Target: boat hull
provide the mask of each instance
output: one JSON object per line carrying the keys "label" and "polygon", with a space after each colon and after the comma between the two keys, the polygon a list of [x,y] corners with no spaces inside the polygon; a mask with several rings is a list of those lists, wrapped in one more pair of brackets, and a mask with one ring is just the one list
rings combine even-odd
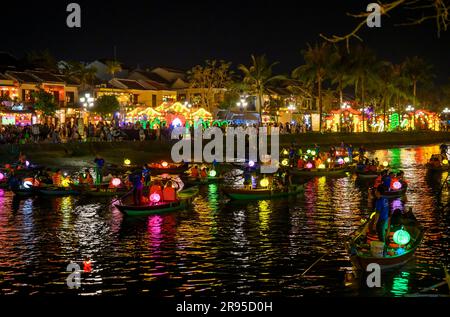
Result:
{"label": "boat hull", "polygon": [[320,176],[343,176],[346,174],[347,170],[344,168],[337,169],[333,170],[318,170],[320,169],[314,170],[300,170],[296,168],[294,168],[290,170],[290,171],[292,175],[301,176],[317,177]]}
{"label": "boat hull", "polygon": [[274,191],[263,189],[252,190],[237,188],[223,188],[223,192],[232,199],[237,200],[254,200],[269,199],[280,198],[298,194],[303,192],[303,186],[297,185],[288,191]]}
{"label": "boat hull", "polygon": [[148,206],[150,205],[144,206],[120,205],[115,205],[119,210],[121,212],[128,216],[143,216],[155,214],[159,214],[172,212],[180,210],[185,208],[186,204],[182,202],[171,203],[158,205]]}

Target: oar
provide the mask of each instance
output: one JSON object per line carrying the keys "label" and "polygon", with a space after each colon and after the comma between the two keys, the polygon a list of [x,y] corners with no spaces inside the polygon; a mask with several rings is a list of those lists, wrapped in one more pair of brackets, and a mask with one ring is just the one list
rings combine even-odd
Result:
{"label": "oar", "polygon": [[121,202],[122,200],[123,199],[127,197],[127,196],[131,194],[134,189],[134,188],[132,189],[124,195],[119,198],[114,199],[110,202],[112,203],[117,201]]}
{"label": "oar", "polygon": [[[300,275],[303,276],[318,263],[327,255],[331,253],[334,249],[332,249],[325,253],[321,256],[309,267]],[[357,228],[349,234],[342,240],[340,240],[336,246],[338,246],[342,243],[345,243],[352,235],[363,227],[367,224],[367,221],[366,221],[363,223]]]}

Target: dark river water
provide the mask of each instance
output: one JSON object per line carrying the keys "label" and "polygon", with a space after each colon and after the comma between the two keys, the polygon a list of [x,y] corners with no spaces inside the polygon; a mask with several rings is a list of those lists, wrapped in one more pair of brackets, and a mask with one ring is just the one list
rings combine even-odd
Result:
{"label": "dark river water", "polygon": [[[340,178],[315,178],[306,183],[305,194],[294,198],[240,203],[228,202],[216,185],[204,186],[191,209],[171,214],[136,218],[124,217],[107,199],[94,201],[79,197],[15,199],[10,192],[0,191],[0,294],[144,294],[167,297],[178,295],[188,296],[277,295],[292,297],[305,296],[403,296],[440,282],[444,277],[443,265],[449,266],[450,234],[450,215],[438,205],[448,201],[448,189],[438,196],[441,181],[447,177],[446,173],[429,178],[423,165],[432,154],[439,151],[438,146],[408,147],[370,152],[369,156],[376,156],[382,161],[389,160],[392,166],[403,169],[409,183],[406,208],[412,207],[418,219],[427,228],[425,238],[414,259],[402,268],[382,275],[382,288],[370,289],[356,279],[351,282],[349,278],[352,267],[341,241],[359,226],[361,219],[370,213],[367,198],[367,185],[350,175]],[[81,273],[81,289],[71,291],[66,283],[68,265],[71,260],[81,264],[86,255],[93,259],[92,273]],[[304,275],[301,274],[323,254],[327,254]]]}

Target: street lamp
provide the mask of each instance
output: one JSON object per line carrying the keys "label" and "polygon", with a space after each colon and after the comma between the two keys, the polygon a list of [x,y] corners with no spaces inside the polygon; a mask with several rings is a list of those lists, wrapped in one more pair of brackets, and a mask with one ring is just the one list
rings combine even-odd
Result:
{"label": "street lamp", "polygon": [[94,105],[94,98],[88,93],[87,93],[84,95],[85,96],[80,98],[80,101],[85,109],[92,108]]}
{"label": "street lamp", "polygon": [[241,95],[240,97],[240,101],[237,102],[236,105],[241,108],[243,109],[241,110],[245,110],[245,108],[246,108],[248,104],[246,100],[249,97],[246,95]]}
{"label": "street lamp", "polygon": [[442,111],[445,115],[446,114],[450,113],[450,109],[447,107]]}
{"label": "street lamp", "polygon": [[296,110],[296,106],[292,104],[289,104],[290,105],[286,108],[290,111],[293,112]]}

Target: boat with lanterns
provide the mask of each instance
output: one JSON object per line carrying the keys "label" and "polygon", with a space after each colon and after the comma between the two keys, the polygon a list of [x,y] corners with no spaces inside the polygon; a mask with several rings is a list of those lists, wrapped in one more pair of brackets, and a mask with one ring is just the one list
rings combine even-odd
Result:
{"label": "boat with lanterns", "polygon": [[292,174],[292,175],[309,177],[326,176],[342,176],[346,174],[347,170],[348,169],[344,167],[326,168],[314,168],[310,167],[312,168],[305,168],[301,169],[297,168],[294,168],[290,170]]}
{"label": "boat with lanterns", "polygon": [[301,184],[293,184],[285,186],[277,186],[270,182],[268,178],[264,177],[264,178],[260,180],[260,187],[254,188],[253,185],[246,185],[238,187],[236,186],[225,186],[221,189],[227,196],[234,200],[252,200],[269,199],[286,197],[299,194],[304,191],[304,186]]}
{"label": "boat with lanterns", "polygon": [[412,259],[415,252],[422,242],[424,235],[424,228],[417,220],[410,207],[408,212],[393,219],[393,215],[389,221],[387,238],[386,242],[379,241],[376,232],[376,218],[373,214],[350,238],[346,245],[347,252],[349,253],[351,262],[357,269],[366,271],[369,264],[378,264],[383,269],[392,269],[403,265]]}
{"label": "boat with lanterns", "polygon": [[430,159],[426,164],[426,169],[427,167],[428,172],[442,172],[449,171],[450,169],[450,165],[448,159],[444,155],[440,154],[433,154]]}
{"label": "boat with lanterns", "polygon": [[164,174],[181,174],[185,172],[189,167],[187,163],[168,163],[167,161],[163,161],[159,163],[153,163],[149,164],[149,166],[153,175]]}
{"label": "boat with lanterns", "polygon": [[126,215],[131,216],[144,216],[148,215],[166,213],[181,210],[187,208],[189,205],[191,200],[198,194],[199,190],[198,186],[194,186],[182,190],[177,193],[176,197],[172,197],[170,200],[164,199],[164,194],[156,193],[150,194],[149,201],[140,205],[136,205],[126,201],[126,197],[119,199],[120,203],[115,205],[118,210]]}

